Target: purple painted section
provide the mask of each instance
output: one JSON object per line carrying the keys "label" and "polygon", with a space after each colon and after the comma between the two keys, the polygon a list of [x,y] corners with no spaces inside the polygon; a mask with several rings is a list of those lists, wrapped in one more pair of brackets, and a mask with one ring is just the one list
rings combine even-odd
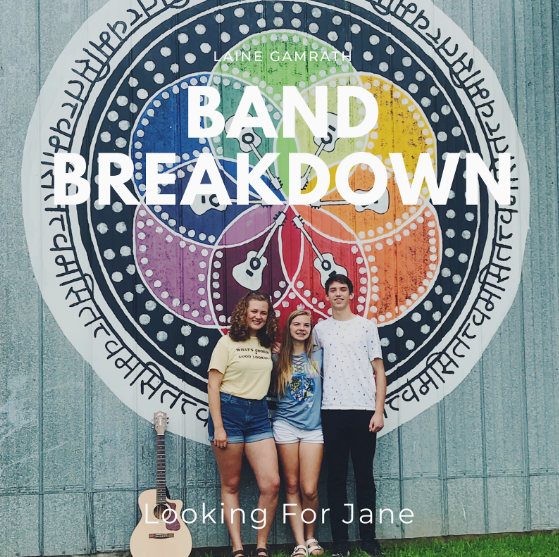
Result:
{"label": "purple painted section", "polygon": [[274,221],[274,217],[284,210],[284,206],[276,206],[266,207],[256,206],[254,209],[246,211],[242,216],[227,229],[220,243],[222,245],[229,245],[247,242],[252,239],[255,235],[268,228]]}
{"label": "purple painted section", "polygon": [[144,281],[161,303],[177,314],[198,324],[209,325],[213,320],[210,316],[208,297],[206,289],[209,264],[212,248],[198,245],[169,230],[156,220],[150,212],[141,207],[136,216],[135,226],[136,240],[135,255],[139,271]]}
{"label": "purple painted section", "polygon": [[[135,255],[140,275],[158,300],[176,314],[192,322],[206,326],[224,327],[228,325],[228,318],[237,302],[250,289],[258,289],[268,292],[284,292],[288,281],[282,270],[278,238],[280,229],[276,230],[264,253],[268,261],[261,270],[262,279],[260,287],[251,288],[236,281],[233,275],[233,269],[247,260],[249,251],[258,252],[263,246],[277,215],[282,212],[283,206],[267,207],[257,207],[246,212],[240,220],[232,224],[216,247],[200,245],[167,228],[145,207],[141,206],[136,214],[135,231],[136,240]],[[255,230],[265,231],[255,238]],[[226,247],[240,242],[240,246]],[[209,278],[210,292],[206,291]],[[210,312],[213,307],[215,316]]]}
{"label": "purple painted section", "polygon": [[[212,273],[218,273],[219,278],[212,281],[211,295],[216,315],[220,324],[224,326],[228,325],[227,320],[238,302],[250,289],[238,283],[232,274],[234,268],[247,262],[248,252],[258,252],[262,247],[269,232],[268,230],[257,238],[240,246],[230,247],[224,246],[216,252],[216,256],[212,263]],[[282,296],[288,286],[289,280],[282,270],[279,243],[280,230],[277,229],[263,255],[267,260],[267,264],[261,268],[262,283],[258,290],[271,294],[274,300]]]}

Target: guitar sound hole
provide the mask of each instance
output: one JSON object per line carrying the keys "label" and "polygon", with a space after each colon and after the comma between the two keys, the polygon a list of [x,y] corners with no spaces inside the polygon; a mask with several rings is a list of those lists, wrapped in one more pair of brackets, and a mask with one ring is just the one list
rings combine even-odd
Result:
{"label": "guitar sound hole", "polygon": [[[168,506],[164,504],[160,504],[155,507],[153,511],[154,516],[159,520],[163,520],[163,514],[165,510],[169,508]],[[167,519],[168,521],[170,517],[169,515],[173,513],[168,513],[165,515]]]}
{"label": "guitar sound hole", "polygon": [[261,261],[257,258],[252,258],[250,262],[250,266],[253,270],[257,270],[259,269],[261,265]]}
{"label": "guitar sound hole", "polygon": [[245,133],[242,137],[242,141],[246,144],[250,144],[249,145],[253,143],[255,138],[253,134],[249,133]]}

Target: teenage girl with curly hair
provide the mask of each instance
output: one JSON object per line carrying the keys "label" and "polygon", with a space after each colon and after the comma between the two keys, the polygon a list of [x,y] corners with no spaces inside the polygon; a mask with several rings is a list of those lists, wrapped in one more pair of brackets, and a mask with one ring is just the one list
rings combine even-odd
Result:
{"label": "teenage girl with curly hair", "polygon": [[289,505],[290,521],[296,542],[292,557],[318,556],[325,552],[315,537],[315,523],[318,513],[318,482],[323,454],[323,437],[321,421],[322,381],[322,350],[313,352],[312,319],[310,312],[305,310],[298,310],[291,313],[285,326],[281,347],[275,362],[273,377],[273,385],[278,397],[277,407],[274,419],[273,431],[282,467],[286,491],[286,500]]}
{"label": "teenage girl with curly hair", "polygon": [[221,493],[224,515],[232,541],[233,556],[245,556],[241,539],[241,524],[244,511],[239,508],[239,492],[243,451],[255,475],[261,493],[257,508],[264,510],[258,512],[259,527],[257,537],[257,557],[267,557],[267,540],[277,505],[280,480],[276,448],[269,419],[266,397],[270,384],[272,368],[271,347],[278,335],[279,329],[278,322],[269,296],[253,291],[241,299],[233,311],[229,334],[219,340],[212,355],[209,368],[208,392],[210,415],[208,426],[210,440],[220,473],[221,481]]}

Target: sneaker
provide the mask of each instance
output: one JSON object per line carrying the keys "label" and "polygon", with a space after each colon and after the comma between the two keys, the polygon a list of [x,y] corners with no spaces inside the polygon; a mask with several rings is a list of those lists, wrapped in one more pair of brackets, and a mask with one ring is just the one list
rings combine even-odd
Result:
{"label": "sneaker", "polygon": [[349,548],[349,544],[346,540],[341,542],[333,542],[330,552],[332,557],[345,557],[349,556],[350,552]]}
{"label": "sneaker", "polygon": [[385,557],[385,554],[383,552],[378,540],[375,539],[371,541],[362,541],[361,547],[362,551],[370,556],[378,556]]}

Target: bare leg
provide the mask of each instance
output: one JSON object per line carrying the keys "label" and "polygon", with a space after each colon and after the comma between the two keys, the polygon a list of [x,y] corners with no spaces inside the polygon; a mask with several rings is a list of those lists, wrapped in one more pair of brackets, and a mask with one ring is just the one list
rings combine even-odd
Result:
{"label": "bare leg", "polygon": [[299,484],[300,473],[299,450],[300,443],[278,444],[277,447],[281,463],[286,492],[286,503],[293,506],[288,507],[288,512],[293,515],[289,518],[296,542],[296,545],[305,545],[305,538],[304,525],[301,516],[302,509],[300,483]]}
{"label": "bare leg", "polygon": [[258,513],[260,521],[263,517],[265,520],[263,528],[258,530],[257,539],[257,548],[266,548],[268,537],[272,524],[277,505],[280,481],[278,467],[278,460],[275,442],[272,438],[245,444],[245,453],[251,467],[255,475],[260,492],[258,508],[264,510],[265,516],[262,517],[260,512]]}
{"label": "bare leg", "polygon": [[[299,447],[300,487],[302,499],[302,505],[303,509],[312,509],[318,518],[318,482],[323,454],[323,445],[316,443],[310,443],[300,442]],[[308,524],[304,524],[304,528],[305,540],[314,538],[315,522]],[[313,551],[311,545],[310,550],[310,555],[319,555],[324,552],[321,550]],[[307,523],[312,517],[312,513],[308,512],[305,516]]]}
{"label": "bare leg", "polygon": [[236,443],[232,444],[228,444],[225,449],[218,448],[212,445],[213,450],[220,473],[221,483],[221,498],[224,505],[224,516],[231,538],[233,551],[243,549],[241,538],[241,519],[238,512],[235,514],[236,520],[231,521],[231,510],[239,508],[239,491],[244,443]]}

